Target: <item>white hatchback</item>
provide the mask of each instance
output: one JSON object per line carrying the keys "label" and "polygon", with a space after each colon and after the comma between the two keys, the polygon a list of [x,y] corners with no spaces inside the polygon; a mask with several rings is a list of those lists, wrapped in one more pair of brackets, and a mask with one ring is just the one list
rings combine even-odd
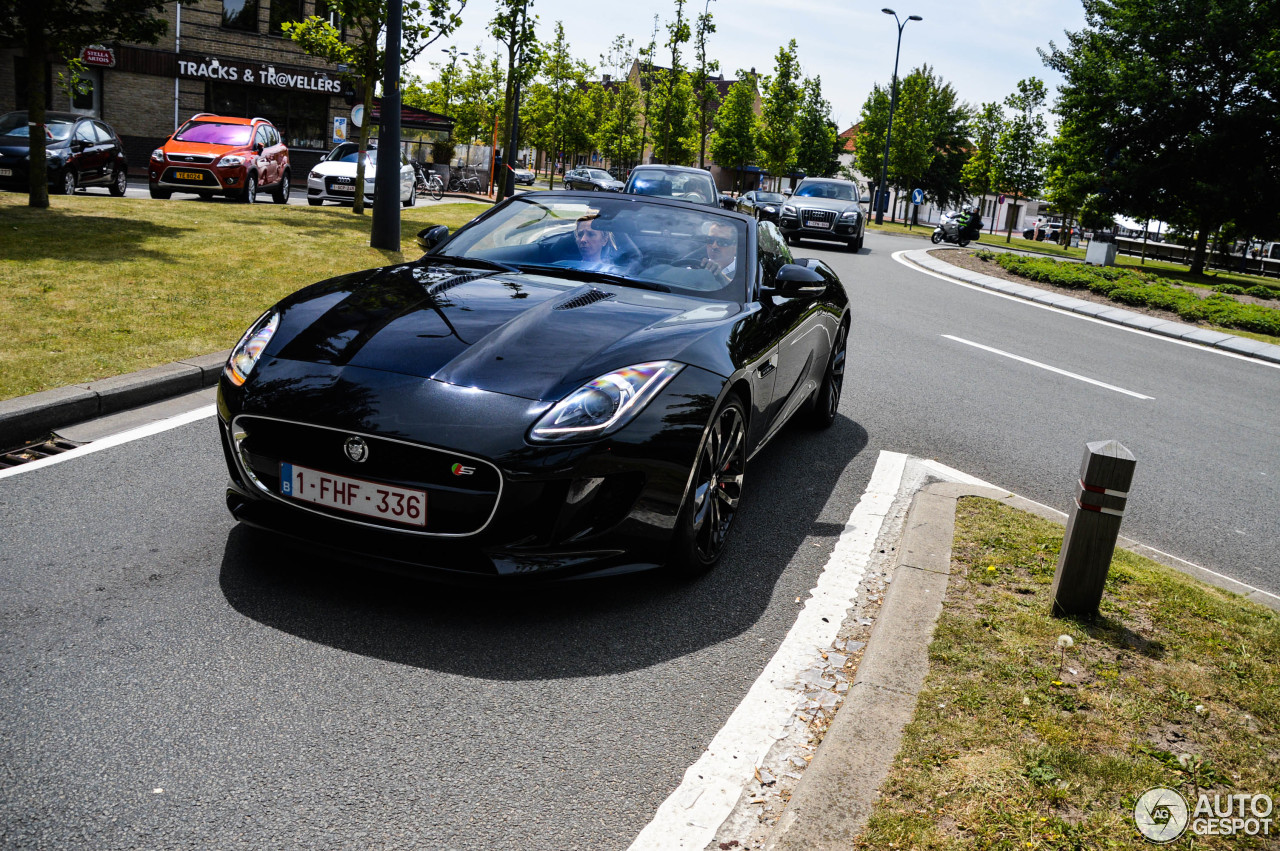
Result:
{"label": "white hatchback", "polygon": [[[307,174],[307,202],[313,206],[318,206],[327,201],[349,204],[353,202],[356,189],[356,175],[359,152],[357,143],[347,142],[337,146]],[[414,170],[408,159],[402,155],[399,173],[399,199],[404,207],[411,207],[416,203],[415,180]],[[366,152],[364,195],[367,203],[373,201],[378,150],[369,148]]]}

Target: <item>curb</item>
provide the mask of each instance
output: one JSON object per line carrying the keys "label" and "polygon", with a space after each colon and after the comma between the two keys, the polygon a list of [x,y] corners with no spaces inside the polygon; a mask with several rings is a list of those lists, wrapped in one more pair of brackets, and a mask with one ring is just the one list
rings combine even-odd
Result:
{"label": "curb", "polygon": [[12,399],[0,401],[0,448],[16,447],[45,438],[49,432],[72,424],[169,398],[215,385],[231,351],[225,350],[86,384],[71,385]]}
{"label": "curb", "polygon": [[913,265],[948,278],[1024,299],[1056,307],[1134,329],[1224,350],[1235,354],[1280,364],[1280,346],[1157,318],[1110,305],[1097,303],[971,271],[929,256],[931,249],[903,251],[903,257]]}
{"label": "curb", "polygon": [[[765,842],[764,851],[847,851],[864,828],[900,747],[904,728],[912,719],[929,668],[928,651],[947,591],[957,503],[962,496],[984,497],[1058,523],[1064,523],[1067,515],[1002,489],[945,480],[923,487],[913,499],[899,543],[892,579],[850,691]],[[1172,568],[1206,584],[1241,595],[1252,602],[1280,611],[1280,598],[1121,536],[1116,546]]]}

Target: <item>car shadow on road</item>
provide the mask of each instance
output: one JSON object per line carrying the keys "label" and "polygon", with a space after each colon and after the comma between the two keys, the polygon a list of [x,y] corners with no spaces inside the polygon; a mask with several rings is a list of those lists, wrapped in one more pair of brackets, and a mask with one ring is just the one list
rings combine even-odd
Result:
{"label": "car shadow on road", "polygon": [[657,572],[516,588],[460,588],[354,568],[344,561],[301,560],[282,539],[239,525],[228,535],[219,582],[227,601],[244,616],[291,635],[356,654],[445,673],[513,681],[608,675],[645,668],[733,638],[749,629],[767,610],[781,575],[811,536],[836,539],[844,524],[817,521],[843,473],[868,444],[867,432],[857,423],[841,416],[828,432],[817,433],[793,424],[751,462],[748,491],[726,554],[716,569],[696,579],[681,581]]}

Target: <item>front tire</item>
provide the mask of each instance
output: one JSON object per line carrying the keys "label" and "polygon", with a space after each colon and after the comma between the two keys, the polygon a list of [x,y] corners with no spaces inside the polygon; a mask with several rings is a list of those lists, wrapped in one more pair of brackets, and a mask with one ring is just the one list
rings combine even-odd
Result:
{"label": "front tire", "polygon": [[931,236],[931,242],[936,245],[941,243],[943,241],[943,237],[941,233],[935,230]]}
{"label": "front tire", "polygon": [[966,238],[960,238],[958,241],[958,245],[963,248],[969,244],[970,240]]}
{"label": "front tire", "polygon": [[822,429],[829,428],[837,418],[847,358],[847,344],[848,326],[842,325],[837,333],[822,381],[816,391],[809,412],[809,421],[813,427]]}
{"label": "front tire", "polygon": [[64,171],[60,182],[57,188],[57,194],[66,195],[70,195],[75,192],[77,184],[77,180],[75,172],[69,165],[68,168]]}
{"label": "front tire", "polygon": [[407,199],[403,200],[402,204],[405,209],[415,206],[417,194],[416,189],[410,191]]}
{"label": "front tire", "polygon": [[127,188],[127,172],[125,169],[117,168],[108,187],[110,195],[117,197],[121,197],[125,195]]}
{"label": "front tire", "polygon": [[707,425],[696,461],[691,487],[677,520],[675,537],[669,567],[681,576],[690,577],[703,573],[715,565],[721,557],[740,503],[747,456],[745,407],[738,395],[729,395],[715,412]]}
{"label": "front tire", "polygon": [[246,204],[255,204],[257,197],[257,180],[256,175],[249,174],[246,180],[245,185],[239,198],[239,200]]}
{"label": "front tire", "polygon": [[150,196],[152,199],[167,200],[171,198],[172,194],[172,190],[160,189],[154,186],[150,186],[149,189]]}

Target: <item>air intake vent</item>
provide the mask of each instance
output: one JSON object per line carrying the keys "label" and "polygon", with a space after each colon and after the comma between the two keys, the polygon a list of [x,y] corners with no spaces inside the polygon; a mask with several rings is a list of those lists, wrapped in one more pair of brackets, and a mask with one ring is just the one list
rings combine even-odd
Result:
{"label": "air intake vent", "polygon": [[588,292],[570,299],[554,307],[553,310],[557,311],[574,309],[584,307],[599,301],[610,300],[616,298],[615,294],[606,292],[593,288]]}
{"label": "air intake vent", "polygon": [[432,284],[427,291],[429,295],[436,296],[456,286],[485,277],[491,273],[462,273]]}

